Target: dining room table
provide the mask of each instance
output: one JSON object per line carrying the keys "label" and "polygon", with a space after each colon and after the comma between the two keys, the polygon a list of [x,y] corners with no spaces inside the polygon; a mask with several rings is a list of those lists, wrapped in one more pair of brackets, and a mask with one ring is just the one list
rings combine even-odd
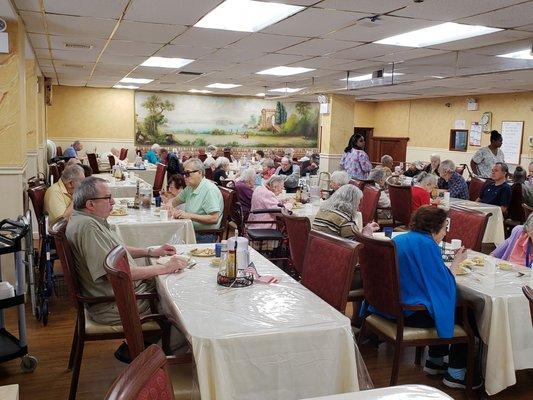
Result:
{"label": "dining room table", "polygon": [[113,213],[125,214],[127,215],[110,215],[107,220],[112,229],[116,232],[126,245],[134,247],[145,247],[159,245],[166,243],[185,243],[192,244],[196,243],[194,228],[191,219],[174,219],[168,218],[167,212],[152,205],[148,208],[129,208],[128,204],[134,203],[132,198],[116,198]]}
{"label": "dining room table", "polygon": [[[228,287],[217,284],[218,268],[212,264],[213,257],[194,257],[195,266],[178,274],[156,276],[156,281],[161,306],[165,313],[183,332],[191,345],[195,361],[199,391],[203,400],[221,399],[254,400],[284,399],[288,400],[358,391],[360,384],[357,359],[358,352],[349,319],[329,305],[256,251],[250,247],[250,258],[261,277],[277,277],[277,283],[261,283],[257,281],[246,287]],[[213,244],[197,245],[177,245],[177,254],[188,254],[194,248],[214,248]]]}
{"label": "dining room table", "polygon": [[451,400],[453,398],[436,388],[423,385],[411,384],[409,385],[401,385],[389,387],[373,389],[363,391],[326,396],[316,397],[304,400],[408,400]]}
{"label": "dining room table", "polygon": [[[126,166],[127,171],[129,172],[130,176],[137,176],[146,182],[153,185],[156,176],[157,166],[153,164],[148,164],[148,166],[143,164],[142,167],[135,166],[135,163],[128,163]],[[165,188],[165,182],[163,186]],[[166,180],[166,173],[165,178]]]}
{"label": "dining room table", "polygon": [[151,192],[153,186],[139,177],[130,178],[122,180],[117,179],[110,173],[101,173],[99,174],[94,174],[92,175],[101,178],[107,181],[109,187],[113,198],[132,198],[135,196],[137,189],[137,182],[139,182],[139,186],[147,191]]}

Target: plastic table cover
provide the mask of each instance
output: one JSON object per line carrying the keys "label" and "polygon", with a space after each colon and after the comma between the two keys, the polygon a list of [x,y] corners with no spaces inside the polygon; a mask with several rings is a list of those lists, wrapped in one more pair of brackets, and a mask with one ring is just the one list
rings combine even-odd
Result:
{"label": "plastic table cover", "polygon": [[[195,257],[197,265],[178,274],[160,276],[156,279],[161,305],[166,314],[179,326],[191,343],[197,368],[198,382],[202,400],[219,399],[296,399],[356,391],[359,387],[356,357],[357,348],[354,341],[350,320],[286,274],[250,247],[250,258],[254,263],[260,275],[272,275],[281,277],[281,283],[266,285],[257,282],[246,288],[230,288],[217,285],[216,280],[218,269],[210,265],[210,258]],[[178,253],[185,253],[195,247],[212,247],[212,244],[196,246],[186,245],[176,246]]]}
{"label": "plastic table cover", "polygon": [[117,180],[109,173],[92,174],[92,175],[106,180],[107,180],[111,193],[114,198],[133,198],[136,193],[136,188],[137,180],[139,180],[141,186],[148,186],[152,187],[150,184],[139,178],[125,180],[123,181]]}
{"label": "plastic table cover", "polygon": [[352,393],[347,393],[336,395],[316,397],[312,400],[396,400],[447,400],[452,398],[445,393],[435,388],[422,385],[402,385],[390,387],[375,389]]}
{"label": "plastic table cover", "polygon": [[[489,395],[495,394],[516,383],[515,370],[533,368],[533,330],[528,301],[521,289],[524,284],[533,285],[531,270],[520,266],[515,266],[513,271],[498,270],[497,264],[503,261],[481,253],[468,250],[468,258],[477,256],[485,258],[485,267],[473,267],[471,274],[456,277],[457,286],[461,297],[472,301],[475,305],[476,320],[481,337],[486,347],[485,378],[485,389]],[[525,276],[518,276],[518,271],[524,272]]]}

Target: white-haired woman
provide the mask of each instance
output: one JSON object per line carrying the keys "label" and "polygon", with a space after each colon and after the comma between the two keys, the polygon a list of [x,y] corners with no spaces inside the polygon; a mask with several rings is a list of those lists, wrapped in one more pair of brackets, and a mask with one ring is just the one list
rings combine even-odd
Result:
{"label": "white-haired woman", "polygon": [[437,205],[441,202],[439,198],[432,200],[430,194],[437,185],[437,176],[433,174],[426,172],[421,172],[416,176],[416,180],[414,185],[411,190],[412,192],[412,213],[422,206],[434,204]]}
{"label": "white-haired woman", "polygon": [[531,213],[523,225],[519,225],[514,228],[513,229],[509,238],[499,245],[491,254],[492,256],[520,265],[531,268],[533,263],[533,253],[532,249],[533,233],[533,213]]}
{"label": "white-haired woman", "polygon": [[330,198],[322,203],[319,210],[316,215],[312,225],[313,229],[338,236],[348,238],[354,237],[354,232],[361,232],[366,235],[370,235],[375,231],[379,229],[379,225],[375,222],[371,222],[363,228],[361,215],[358,210],[360,202],[363,196],[362,191],[354,185],[347,184],[342,186],[334,192]]}
{"label": "white-haired woman", "polygon": [[255,186],[256,177],[256,173],[254,169],[248,168],[241,173],[240,178],[235,184],[235,190],[237,194],[238,201],[240,202],[244,214],[248,215],[250,211],[252,198]]}
{"label": "white-haired woman", "polygon": [[157,164],[159,161],[159,156],[160,150],[161,148],[159,144],[155,143],[154,143],[149,151],[147,151],[144,157],[145,160],[152,164]]}
{"label": "white-haired woman", "polygon": [[271,176],[275,174],[276,170],[274,160],[270,158],[266,158],[263,160],[262,167],[262,172],[261,174],[263,179],[268,180]]}
{"label": "white-haired woman", "polygon": [[229,170],[230,162],[228,158],[224,157],[218,157],[216,161],[215,168],[213,175],[213,180],[219,185],[221,185],[221,179],[227,179],[227,173]]}
{"label": "white-haired woman", "polygon": [[[277,197],[281,194],[284,188],[285,176],[273,175],[269,179],[265,184],[256,188],[253,193],[251,201],[251,211],[263,209],[278,209],[285,203],[292,202],[292,200],[281,200]],[[249,221],[270,221],[274,222],[276,215],[268,213],[262,214],[250,214],[248,220]],[[255,225],[250,225],[249,228],[270,229],[275,228],[275,224],[259,224]]]}

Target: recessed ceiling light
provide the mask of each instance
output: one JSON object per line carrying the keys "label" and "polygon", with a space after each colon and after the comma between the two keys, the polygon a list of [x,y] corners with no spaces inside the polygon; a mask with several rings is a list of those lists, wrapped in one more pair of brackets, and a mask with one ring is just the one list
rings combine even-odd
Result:
{"label": "recessed ceiling light", "polygon": [[266,96],[265,95],[265,93],[258,93],[256,94],[255,95],[255,96],[262,97]]}
{"label": "recessed ceiling light", "polygon": [[304,88],[295,88],[285,87],[283,88],[270,89],[267,91],[272,92],[291,93],[297,92],[302,90]]}
{"label": "recessed ceiling light", "polygon": [[393,36],[374,42],[374,43],[400,46],[415,47],[425,47],[459,40],[501,31],[503,29],[481,26],[476,26],[447,22],[442,24],[437,25]]}
{"label": "recessed ceiling light", "polygon": [[[373,79],[371,74],[365,74],[363,75],[355,76],[348,78],[348,81],[353,82],[364,81]],[[389,73],[384,73],[383,78],[393,77],[393,74]],[[405,75],[402,73],[394,73],[394,76],[398,76]],[[341,81],[346,81],[347,78],[342,78]],[[374,78],[377,79],[382,79],[380,78]]]}
{"label": "recessed ceiling light", "polygon": [[125,85],[117,84],[113,86],[113,88],[122,89],[138,89],[139,87],[140,86],[130,85]]}
{"label": "recessed ceiling light", "polygon": [[226,0],[206,15],[194,25],[195,27],[226,30],[248,32],[256,32],[283,19],[296,13],[305,7],[283,4],[258,1],[244,0]]}
{"label": "recessed ceiling light", "polygon": [[208,93],[212,93],[212,91],[201,89],[192,89],[188,90],[188,92],[193,93],[201,93],[203,94]]}
{"label": "recessed ceiling light", "polygon": [[149,83],[153,81],[153,79],[139,78],[135,78],[125,77],[120,80],[120,82],[125,83],[144,84],[145,84]]}
{"label": "recessed ceiling light", "polygon": [[237,84],[230,84],[218,83],[214,83],[206,86],[208,88],[226,89],[230,89],[242,86],[243,85]]}
{"label": "recessed ceiling light", "polygon": [[168,68],[173,68],[173,69],[182,67],[196,60],[179,58],[155,57],[150,57],[141,64],[141,66],[155,67]]}
{"label": "recessed ceiling light", "polygon": [[509,58],[516,59],[531,60],[533,59],[533,55],[530,49],[527,49],[514,52],[513,52],[500,55],[497,55],[497,57]]}
{"label": "recessed ceiling light", "polygon": [[278,66],[280,67],[276,67],[260,71],[255,74],[282,76],[285,76],[299,74],[311,71],[314,71],[315,69],[300,67],[294,67]]}

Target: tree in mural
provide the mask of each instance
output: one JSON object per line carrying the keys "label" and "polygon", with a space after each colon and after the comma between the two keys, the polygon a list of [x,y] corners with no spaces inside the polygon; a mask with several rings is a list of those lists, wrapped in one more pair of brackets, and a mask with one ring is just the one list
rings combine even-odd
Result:
{"label": "tree in mural", "polygon": [[275,121],[277,125],[279,125],[284,124],[287,120],[287,114],[286,110],[284,106],[281,102],[278,101],[276,105]]}
{"label": "tree in mural", "polygon": [[297,102],[295,106],[297,112],[302,118],[303,119],[308,120],[309,118],[310,111],[311,107],[310,108],[310,103],[302,102]]}
{"label": "tree in mural", "polygon": [[317,132],[317,128],[316,124],[312,122],[316,115],[311,115],[313,112],[310,103],[302,102],[297,102],[295,106],[296,111],[301,117],[297,124],[296,131],[305,137],[312,137],[316,136]]}
{"label": "tree in mural", "polygon": [[144,121],[144,125],[146,132],[149,136],[157,136],[159,132],[158,130],[159,126],[164,125],[167,121],[167,120],[163,113],[166,111],[171,111],[175,108],[174,104],[167,100],[163,101],[160,97],[154,94],[147,98],[145,102],[142,103],[142,106],[146,108],[150,113],[145,117]]}

